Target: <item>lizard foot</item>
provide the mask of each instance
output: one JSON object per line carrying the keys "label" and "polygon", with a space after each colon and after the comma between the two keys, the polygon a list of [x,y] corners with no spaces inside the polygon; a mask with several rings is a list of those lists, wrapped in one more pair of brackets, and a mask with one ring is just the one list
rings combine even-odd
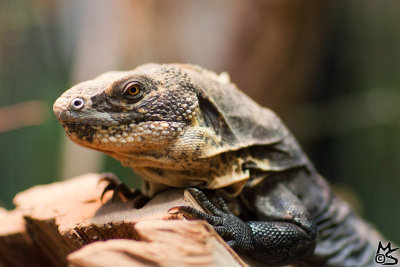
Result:
{"label": "lizard foot", "polygon": [[143,195],[139,190],[132,189],[120,181],[120,179],[113,173],[108,172],[106,173],[102,173],[99,180],[99,183],[104,182],[108,183],[104,189],[101,195],[101,200],[103,200],[104,195],[109,191],[114,191],[112,196],[111,201],[114,202],[120,201],[125,202],[129,200],[133,200],[134,207],[139,208],[143,207],[148,201],[149,199]]}
{"label": "lizard foot", "polygon": [[230,211],[225,201],[222,197],[213,197],[211,202],[203,192],[195,188],[189,188],[188,190],[199,204],[207,213],[202,212],[190,206],[180,206],[170,210],[174,210],[178,209],[185,217],[204,220],[211,224],[216,232],[234,249],[240,252],[245,248],[251,247],[251,230],[249,226]]}

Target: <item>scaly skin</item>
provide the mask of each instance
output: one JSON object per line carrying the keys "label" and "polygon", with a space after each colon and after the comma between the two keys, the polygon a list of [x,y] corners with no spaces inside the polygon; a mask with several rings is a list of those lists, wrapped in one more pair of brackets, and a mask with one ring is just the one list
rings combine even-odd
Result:
{"label": "scaly skin", "polygon": [[304,266],[374,266],[375,252],[380,236],[352,212],[348,205],[337,198],[331,191],[329,186],[313,167],[294,138],[273,112],[258,105],[237,89],[226,74],[219,75],[196,66],[177,64],[148,64],[126,72],[109,72],[89,81],[83,82],[66,91],[54,104],[54,111],[70,139],[83,146],[101,151],[115,158],[141,175],[145,182],[142,193],[150,197],[165,187],[190,188],[191,192],[209,213],[201,213],[188,207],[181,207],[182,212],[190,213],[194,217],[207,220],[235,250],[251,258],[271,265],[300,264]]}

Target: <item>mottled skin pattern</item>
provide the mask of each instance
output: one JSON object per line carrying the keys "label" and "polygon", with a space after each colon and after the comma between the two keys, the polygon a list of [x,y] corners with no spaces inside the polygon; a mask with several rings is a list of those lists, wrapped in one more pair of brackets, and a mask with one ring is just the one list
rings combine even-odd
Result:
{"label": "mottled skin pattern", "polygon": [[299,264],[303,266],[374,266],[375,252],[380,236],[352,212],[348,205],[334,195],[325,181],[315,170],[291,134],[272,111],[258,105],[237,89],[225,73],[219,75],[196,66],[177,64],[147,64],[126,72],[109,72],[89,81],[83,82],[66,91],[54,104],[54,111],[69,137],[78,144],[101,151],[119,160],[124,165],[130,167],[144,179],[143,195],[152,196],[165,187],[194,188],[190,190],[208,212],[204,214],[183,206],[180,211],[189,213],[196,218],[205,219],[213,225],[215,229],[235,250],[252,259],[272,265]]}

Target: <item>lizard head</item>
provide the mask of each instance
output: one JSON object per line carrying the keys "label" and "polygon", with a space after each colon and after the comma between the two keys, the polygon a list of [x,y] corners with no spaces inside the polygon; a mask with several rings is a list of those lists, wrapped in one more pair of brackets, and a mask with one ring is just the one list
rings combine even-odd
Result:
{"label": "lizard head", "polygon": [[174,168],[182,167],[183,162],[188,162],[190,157],[203,157],[210,153],[203,140],[210,144],[219,138],[209,130],[199,127],[195,130],[199,123],[199,107],[198,98],[193,84],[188,74],[176,65],[168,65],[148,64],[126,72],[109,72],[101,75],[94,79],[77,84],[60,96],[54,104],[53,109],[56,116],[63,126],[69,138],[73,141],[83,146],[101,151],[112,156],[128,166],[147,166],[167,165],[175,162]]}
{"label": "lizard head", "polygon": [[261,147],[279,143],[289,134],[273,112],[258,105],[244,94],[230,81],[228,75],[215,73],[194,65],[172,64],[147,64],[125,72],[108,72],[88,81],[77,84],[60,96],[54,104],[53,109],[56,116],[63,126],[69,138],[80,145],[103,152],[117,159],[124,165],[130,167],[147,181],[148,187],[145,191],[150,195],[157,191],[159,185],[185,188],[191,186],[213,189],[233,186],[235,193],[249,176],[249,170],[242,167],[249,160],[263,170],[268,170],[274,167],[257,150],[253,153],[250,147]]}

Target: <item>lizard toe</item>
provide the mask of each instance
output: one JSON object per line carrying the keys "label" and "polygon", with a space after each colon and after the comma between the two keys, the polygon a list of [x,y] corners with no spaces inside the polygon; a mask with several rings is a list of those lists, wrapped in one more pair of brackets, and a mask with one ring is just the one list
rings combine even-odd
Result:
{"label": "lizard toe", "polygon": [[[219,217],[223,215],[223,211],[225,207],[227,208],[226,204],[225,204],[224,208],[219,209],[214,203],[210,201],[204,193],[200,190],[196,188],[188,188],[187,190],[189,191],[192,196],[193,196],[200,206],[211,214],[215,216],[219,216]],[[217,205],[219,204],[218,202]]]}
{"label": "lizard toe", "polygon": [[104,195],[109,191],[113,191],[113,195],[112,196],[111,201],[114,202],[120,201],[125,202],[132,199],[135,199],[134,204],[135,207],[137,206],[135,203],[139,201],[135,201],[140,195],[141,197],[141,192],[137,190],[131,189],[125,184],[121,182],[119,178],[115,175],[115,174],[107,172],[109,173],[104,173],[100,175],[99,183],[103,182],[107,182],[108,183],[106,187],[104,189],[101,195],[100,199],[103,201]]}

